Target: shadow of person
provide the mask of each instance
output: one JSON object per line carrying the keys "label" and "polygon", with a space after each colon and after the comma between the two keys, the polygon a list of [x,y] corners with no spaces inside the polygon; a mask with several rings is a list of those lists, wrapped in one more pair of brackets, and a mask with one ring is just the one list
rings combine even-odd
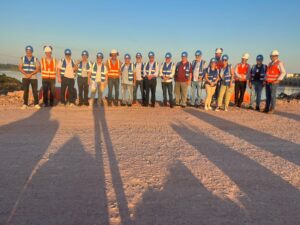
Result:
{"label": "shadow of person", "polygon": [[[239,199],[245,208],[245,218],[243,215],[240,223],[233,223],[236,224],[256,224],[267,225],[298,224],[300,220],[300,194],[299,190],[283,180],[279,176],[274,174],[258,163],[236,151],[210,138],[205,133],[194,127],[192,129],[183,124],[178,125],[172,125],[173,129],[188,143],[207,158],[233,181],[245,195]],[[209,223],[212,224],[219,224],[217,223]]]}
{"label": "shadow of person", "polygon": [[[95,128],[95,137],[101,138],[101,132],[103,137],[103,142],[106,148],[108,157],[110,171],[112,179],[112,183],[116,196],[117,203],[120,215],[121,224],[125,225],[133,223],[130,217],[130,214],[128,206],[128,201],[127,201],[123,185],[123,183],[118,164],[118,162],[113,145],[110,134],[106,119],[106,113],[103,106],[99,110],[95,109],[93,111],[94,120]],[[95,150],[97,155],[101,158],[102,154],[100,147],[100,142],[98,147],[97,145]],[[95,143],[100,141],[95,138]]]}
{"label": "shadow of person", "polygon": [[40,168],[30,184],[27,191],[24,194],[21,202],[12,220],[12,224],[54,224],[69,225],[73,224],[98,225],[108,225],[107,204],[105,194],[105,181],[101,173],[99,173],[99,166],[91,154],[86,152],[79,138],[75,136],[65,143],[59,151],[54,155]]}
{"label": "shadow of person", "polygon": [[228,199],[222,199],[216,196],[206,189],[203,185],[189,170],[185,165],[178,161],[169,167],[169,173],[163,186],[162,190],[149,189],[143,194],[141,202],[137,205],[136,212],[136,224],[143,225],[153,224],[172,225],[181,225],[185,224],[190,225],[223,224],[243,224],[243,212],[235,203]]}
{"label": "shadow of person", "polygon": [[288,118],[289,119],[294,120],[299,122],[300,120],[300,115],[295,114],[281,111],[276,111],[275,115],[277,115]]}
{"label": "shadow of person", "polygon": [[23,192],[24,192],[27,186],[30,181],[30,177],[38,163],[41,159],[51,143],[58,129],[58,122],[50,119],[50,113],[51,109],[41,109],[29,117],[0,127],[0,157],[1,161],[0,166],[0,224],[5,224],[5,223],[13,213]]}
{"label": "shadow of person", "polygon": [[300,166],[300,145],[281,138],[277,137],[271,135],[252,128],[235,123],[200,111],[191,109],[187,109],[184,111],[191,115],[212,125],[217,128],[233,135],[240,139],[243,139],[251,144],[270,152]]}

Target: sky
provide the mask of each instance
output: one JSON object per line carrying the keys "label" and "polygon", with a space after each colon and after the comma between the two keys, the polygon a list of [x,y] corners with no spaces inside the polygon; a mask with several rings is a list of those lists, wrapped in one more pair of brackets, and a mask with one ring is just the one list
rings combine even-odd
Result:
{"label": "sky", "polygon": [[217,47],[222,47],[229,56],[232,64],[238,63],[243,53],[248,52],[252,58],[248,61],[252,64],[258,54],[264,54],[266,63],[269,63],[269,54],[274,48],[279,50],[281,59],[284,63],[289,73],[300,72],[300,62],[298,54],[300,53],[300,19],[298,15],[300,10],[300,0],[216,0],[212,1],[192,0],[150,0],[146,1],[136,0],[93,0],[85,1],[73,0],[31,1],[11,0],[1,2],[0,25],[1,29],[0,38],[0,63],[17,63],[19,59],[24,53],[25,46],[31,44],[35,50],[34,54],[40,59],[43,54],[42,49],[45,44],[53,45],[55,57],[62,58],[64,49],[69,48],[73,51],[73,59],[79,59],[82,50],[88,49],[92,62],[97,52],[102,51],[107,58],[111,48],[116,48],[120,53],[121,60],[126,52],[135,57],[136,52],[142,52],[145,61],[150,50],[155,52],[159,62],[163,61],[166,52],[172,52],[174,61],[178,61],[182,51],[187,51],[191,62],[194,57],[194,53],[198,49],[202,50],[204,59],[211,60]]}

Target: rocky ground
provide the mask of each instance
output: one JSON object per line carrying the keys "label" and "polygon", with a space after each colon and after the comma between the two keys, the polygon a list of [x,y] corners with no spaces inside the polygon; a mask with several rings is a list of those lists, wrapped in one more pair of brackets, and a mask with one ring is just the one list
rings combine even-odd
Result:
{"label": "rocky ground", "polygon": [[33,109],[21,110],[22,98],[17,92],[0,98],[0,224],[31,225],[61,225],[129,224],[146,225],[229,225],[298,225],[300,220],[300,104],[295,100],[290,103],[279,101],[277,113],[270,115],[244,109],[233,108],[228,112],[211,112],[190,108],[183,109],[127,107],[97,108],[92,110],[87,107],[65,107],[43,108],[38,111]]}

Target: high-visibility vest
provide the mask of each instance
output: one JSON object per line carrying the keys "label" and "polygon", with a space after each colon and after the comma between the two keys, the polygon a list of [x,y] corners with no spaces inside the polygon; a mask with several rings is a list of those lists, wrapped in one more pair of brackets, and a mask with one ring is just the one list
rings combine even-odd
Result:
{"label": "high-visibility vest", "polygon": [[[144,64],[145,63],[141,62],[141,76],[144,77]],[[137,62],[135,62],[134,65],[135,69],[137,65]]]}
{"label": "high-visibility vest", "polygon": [[[201,60],[200,63],[199,73],[199,77],[197,78],[203,77],[203,72],[204,68],[205,60]],[[194,69],[195,71],[197,61],[195,59],[192,63],[192,68],[194,73]]]}
{"label": "high-visibility vest", "polygon": [[[250,65],[249,64],[245,64],[239,63],[237,66],[237,71],[240,76],[241,76],[240,80],[243,81],[247,81],[247,76]],[[239,80],[236,76],[236,79],[234,80]]]}
{"label": "high-visibility vest", "polygon": [[266,76],[266,80],[268,83],[272,83],[278,79],[281,73],[279,66],[280,62],[278,59],[277,61],[273,63],[271,62],[268,67],[267,70]]}
{"label": "high-visibility vest", "polygon": [[156,62],[154,62],[152,67],[150,71],[150,62],[147,62],[145,70],[146,73],[145,76],[150,75],[154,75],[156,72],[156,67],[158,67],[158,63]]}
{"label": "high-visibility vest", "polygon": [[42,58],[41,63],[41,71],[42,79],[56,79],[56,60],[55,58],[51,58],[50,63],[46,58]]}
{"label": "high-visibility vest", "polygon": [[257,73],[259,73],[259,79],[261,82],[265,80],[266,70],[267,72],[267,66],[263,64],[259,67],[256,65],[258,64],[254,65],[253,64],[251,71],[251,81],[254,81],[254,79]]}
{"label": "high-visibility vest", "polygon": [[[134,77],[134,64],[132,63],[131,62],[128,68],[128,81],[133,81]],[[121,71],[122,73],[126,65],[124,62],[123,65],[121,67]]]}
{"label": "high-visibility vest", "polygon": [[32,56],[30,60],[29,60],[27,56],[23,56],[25,57],[22,57],[23,65],[22,64],[22,69],[28,74],[29,74],[35,71],[36,70],[36,66],[37,58],[33,56]]}
{"label": "high-visibility vest", "polygon": [[224,65],[222,59],[221,58],[217,60],[216,66],[218,70],[222,69]]}
{"label": "high-visibility vest", "polygon": [[228,64],[225,69],[224,66],[222,69],[221,67],[220,74],[221,81],[224,81],[225,85],[226,86],[230,86],[231,79],[232,75],[231,72],[232,68],[231,64]]}
{"label": "high-visibility vest", "polygon": [[[92,67],[91,79],[94,81],[96,80],[96,77],[98,68],[98,64],[99,63],[95,62]],[[101,82],[105,82],[106,78],[105,70],[105,66],[102,62],[101,65]]]}
{"label": "high-visibility vest", "polygon": [[108,77],[117,78],[120,76],[120,61],[118,60],[116,60],[115,64],[113,64],[111,59],[110,58],[107,62]]}
{"label": "high-visibility vest", "polygon": [[[65,72],[67,64],[65,57],[63,60],[62,58],[62,65],[60,69],[60,75],[63,76],[65,75]],[[72,68],[74,68],[75,64],[73,60],[71,58]]]}
{"label": "high-visibility vest", "polygon": [[[78,76],[82,76],[83,64],[81,60],[78,66],[77,74]],[[86,70],[90,70],[91,66],[91,62],[87,61],[86,64],[85,68]]]}
{"label": "high-visibility vest", "polygon": [[[187,61],[185,68],[185,77],[188,79],[190,76],[190,70],[191,64],[188,62]],[[176,67],[176,71],[175,76],[177,76],[178,75],[179,67],[182,62],[178,62],[180,63],[177,63]]]}
{"label": "high-visibility vest", "polygon": [[217,79],[219,75],[219,70],[217,68],[214,70],[212,70],[209,66],[206,71],[208,75],[208,80],[212,82],[215,82]]}
{"label": "high-visibility vest", "polygon": [[166,62],[164,62],[162,66],[162,76],[168,76],[172,74],[172,69],[174,65],[173,61],[172,63],[171,61],[169,64],[168,66]]}

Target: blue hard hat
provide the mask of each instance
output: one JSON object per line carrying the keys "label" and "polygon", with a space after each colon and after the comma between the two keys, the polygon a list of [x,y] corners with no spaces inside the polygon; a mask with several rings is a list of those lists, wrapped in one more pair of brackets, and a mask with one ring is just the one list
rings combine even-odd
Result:
{"label": "blue hard hat", "polygon": [[129,55],[128,53],[124,55],[124,59],[131,59],[130,53]]}
{"label": "blue hard hat", "polygon": [[82,55],[81,53],[82,57],[84,55],[89,56],[89,54],[87,50],[82,51]]}
{"label": "blue hard hat", "polygon": [[168,51],[165,55],[165,58],[172,58],[172,54],[169,52]]}
{"label": "blue hard hat", "polygon": [[32,53],[33,51],[33,47],[31,45],[27,45],[29,46],[26,46],[25,51],[30,50]]}
{"label": "blue hard hat", "polygon": [[71,55],[72,53],[70,49],[65,49],[64,53],[66,54],[64,55]]}
{"label": "blue hard hat", "polygon": [[148,57],[154,57],[155,55],[155,53],[151,51],[148,53]]}
{"label": "blue hard hat", "polygon": [[264,59],[263,55],[258,55],[256,58],[257,61],[263,61]]}
{"label": "blue hard hat", "polygon": [[142,57],[142,55],[139,51],[137,54],[136,52],[136,57]]}
{"label": "blue hard hat", "polygon": [[98,58],[102,58],[103,60],[104,56],[102,52],[98,52],[96,56]]}
{"label": "blue hard hat", "polygon": [[217,59],[215,58],[211,58],[210,63],[217,63]]}
{"label": "blue hard hat", "polygon": [[202,56],[202,51],[201,50],[197,50],[195,53],[195,56]]}
{"label": "blue hard hat", "polygon": [[188,54],[185,50],[183,53],[182,51],[181,57],[188,57]]}
{"label": "blue hard hat", "polygon": [[222,61],[228,61],[229,60],[229,56],[226,54],[222,56]]}

